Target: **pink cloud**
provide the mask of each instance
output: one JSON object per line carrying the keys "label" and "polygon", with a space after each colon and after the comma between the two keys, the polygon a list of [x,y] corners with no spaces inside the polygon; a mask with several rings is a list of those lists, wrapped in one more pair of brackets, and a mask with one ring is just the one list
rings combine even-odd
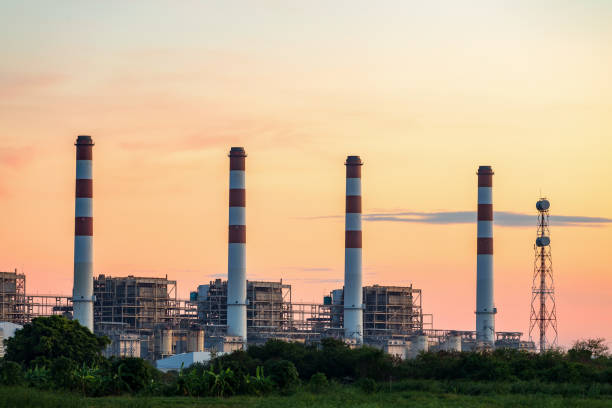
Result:
{"label": "pink cloud", "polygon": [[46,87],[51,86],[63,81],[64,77],[62,75],[51,73],[39,73],[35,74],[19,73],[0,73],[0,98],[17,97]]}
{"label": "pink cloud", "polygon": [[23,167],[29,163],[33,158],[35,152],[35,148],[29,146],[25,147],[0,147],[0,166],[6,166],[10,167],[14,169],[19,169]]}

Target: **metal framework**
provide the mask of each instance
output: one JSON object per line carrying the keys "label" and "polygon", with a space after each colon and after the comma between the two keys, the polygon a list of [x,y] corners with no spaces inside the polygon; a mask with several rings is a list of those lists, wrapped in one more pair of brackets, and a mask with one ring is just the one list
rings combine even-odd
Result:
{"label": "metal framework", "polygon": [[19,324],[23,324],[27,322],[26,313],[26,297],[25,293],[26,279],[24,274],[18,274],[16,268],[14,272],[0,272],[0,320]]}
{"label": "metal framework", "polygon": [[136,277],[131,275],[126,277],[115,277],[100,275],[94,279],[94,294],[96,298],[94,305],[94,329],[96,333],[114,335],[118,333],[135,335],[140,339],[142,348],[141,356],[146,357],[162,354],[161,337],[170,333],[172,346],[178,341],[183,341],[190,328],[197,320],[197,309],[195,304],[185,300],[177,299],[176,281],[165,278]]}
{"label": "metal framework", "polygon": [[[400,339],[422,331],[426,327],[433,328],[433,315],[423,315],[422,308],[422,291],[411,286],[386,286],[375,285],[363,287],[364,312],[363,319],[365,337],[371,340]],[[331,324],[333,328],[342,327],[342,298],[334,291],[330,294],[331,302]]]}
{"label": "metal framework", "polygon": [[[534,266],[529,333],[530,341],[534,341],[534,335],[538,334],[538,341],[539,351],[543,352],[557,347],[557,337],[558,339],[556,308],[555,303],[553,274],[550,242],[548,201],[544,198],[541,198],[536,207],[538,208],[538,222],[536,243],[534,246],[535,257]],[[539,205],[544,202],[547,204]]]}
{"label": "metal framework", "polygon": [[[291,286],[281,282],[247,281],[247,326],[249,342],[261,342],[271,338],[305,341],[315,341],[323,337],[343,338],[343,305],[342,290],[336,290],[322,303],[292,303]],[[422,314],[421,290],[412,287],[386,286],[375,285],[363,288],[365,308],[364,313],[364,335],[371,340],[402,339],[433,325],[433,316]],[[219,279],[198,288],[198,319],[210,336],[222,336],[227,326],[227,282]]]}
{"label": "metal framework", "polygon": [[67,296],[57,295],[26,295],[26,278],[25,274],[19,274],[16,269],[14,272],[0,272],[0,320],[22,325],[31,322],[33,318],[54,315],[60,315],[72,312],[72,305],[71,298]]}

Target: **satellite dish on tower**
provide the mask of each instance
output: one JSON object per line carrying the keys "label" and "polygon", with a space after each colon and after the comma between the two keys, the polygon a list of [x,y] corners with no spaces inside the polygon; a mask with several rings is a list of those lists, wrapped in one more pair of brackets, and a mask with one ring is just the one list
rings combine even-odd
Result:
{"label": "satellite dish on tower", "polygon": [[536,240],[536,246],[539,247],[544,247],[550,245],[550,238],[546,236],[541,236],[543,237],[538,237]]}
{"label": "satellite dish on tower", "polygon": [[544,211],[548,210],[550,206],[550,202],[548,200],[544,199],[540,199],[536,204],[536,207],[538,211]]}

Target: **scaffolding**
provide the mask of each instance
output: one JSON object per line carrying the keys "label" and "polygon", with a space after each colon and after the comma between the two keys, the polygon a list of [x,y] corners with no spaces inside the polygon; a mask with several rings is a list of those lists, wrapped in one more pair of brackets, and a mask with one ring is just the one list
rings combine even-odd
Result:
{"label": "scaffolding", "polygon": [[[317,303],[292,303],[291,286],[281,282],[247,281],[247,326],[249,343],[262,342],[270,338],[306,341],[316,341],[323,337],[334,337],[339,338],[343,337],[342,322],[343,308],[342,289],[333,291],[329,297],[325,297],[323,304]],[[373,285],[363,288],[365,308],[364,313],[364,325],[366,337],[379,339],[404,338],[433,325],[433,317],[422,313],[422,290],[411,287]],[[198,319],[207,332],[215,336],[222,336],[226,330],[227,314],[227,281],[218,279],[198,287],[197,299],[198,307]]]}
{"label": "scaffolding", "polygon": [[26,296],[25,292],[26,284],[26,279],[24,274],[18,274],[16,268],[14,272],[0,272],[0,320],[24,325],[27,321],[26,306]]}
{"label": "scaffolding", "polygon": [[22,325],[31,322],[33,318],[55,315],[70,315],[72,311],[72,303],[70,297],[61,295],[26,295],[26,278],[25,274],[19,274],[16,269],[14,272],[0,272],[0,321],[4,321]]}
{"label": "scaffolding", "polygon": [[[177,299],[176,281],[165,278],[137,277],[130,275],[126,277],[115,277],[100,275],[94,280],[94,331],[99,334],[115,336],[119,333],[123,335],[136,335],[140,340],[141,349],[140,356],[147,358],[154,358],[162,354],[172,354],[175,350],[177,341],[182,342],[197,319],[197,306],[189,301]],[[160,346],[160,336],[165,337],[164,347]],[[171,333],[168,346],[167,332]]]}
{"label": "scaffolding", "polygon": [[[424,328],[433,327],[433,316],[423,314],[422,307],[422,291],[411,286],[388,286],[375,285],[363,287],[363,293],[364,311],[363,315],[364,337],[372,341],[382,341],[388,339],[402,339],[424,330]],[[338,289],[331,292],[329,297],[323,303],[330,303],[331,321],[332,328],[341,328],[343,323],[343,298],[342,289]]]}
{"label": "scaffolding", "polygon": [[[247,281],[247,331],[252,332],[289,331],[291,327],[293,319],[291,307],[291,286],[281,282]],[[225,331],[227,324],[227,281],[217,279],[206,285],[200,285],[198,289],[197,304],[198,319],[211,335],[220,335]]]}

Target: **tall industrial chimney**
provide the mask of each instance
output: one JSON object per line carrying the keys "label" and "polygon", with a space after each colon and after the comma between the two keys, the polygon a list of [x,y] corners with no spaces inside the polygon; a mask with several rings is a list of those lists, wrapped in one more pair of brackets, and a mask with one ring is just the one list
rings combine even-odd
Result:
{"label": "tall industrial chimney", "polygon": [[229,154],[230,162],[229,203],[229,233],[228,258],[227,311],[227,335],[240,337],[245,343],[247,339],[246,304],[246,231],[245,196],[245,162],[246,154],[243,147],[232,147]]}
{"label": "tall industrial chimney", "polygon": [[494,306],[493,246],[493,221],[492,180],[493,172],[490,166],[480,166],[477,173],[478,177],[477,247],[477,288],[476,311],[476,323],[477,341],[480,345],[493,348],[495,339],[495,315],[497,311]]}
{"label": "tall industrial chimney", "polygon": [[94,144],[91,137],[82,135],[77,137],[76,146],[76,184],[75,219],[74,266],[73,303],[74,319],[78,320],[80,324],[87,327],[93,332],[93,221],[92,198],[92,148]]}
{"label": "tall industrial chimney", "polygon": [[345,230],[345,268],[344,291],[344,330],[346,339],[353,339],[360,345],[363,341],[363,309],[362,276],[362,250],[361,205],[361,170],[362,162],[359,156],[348,156],[346,162],[346,207]]}

